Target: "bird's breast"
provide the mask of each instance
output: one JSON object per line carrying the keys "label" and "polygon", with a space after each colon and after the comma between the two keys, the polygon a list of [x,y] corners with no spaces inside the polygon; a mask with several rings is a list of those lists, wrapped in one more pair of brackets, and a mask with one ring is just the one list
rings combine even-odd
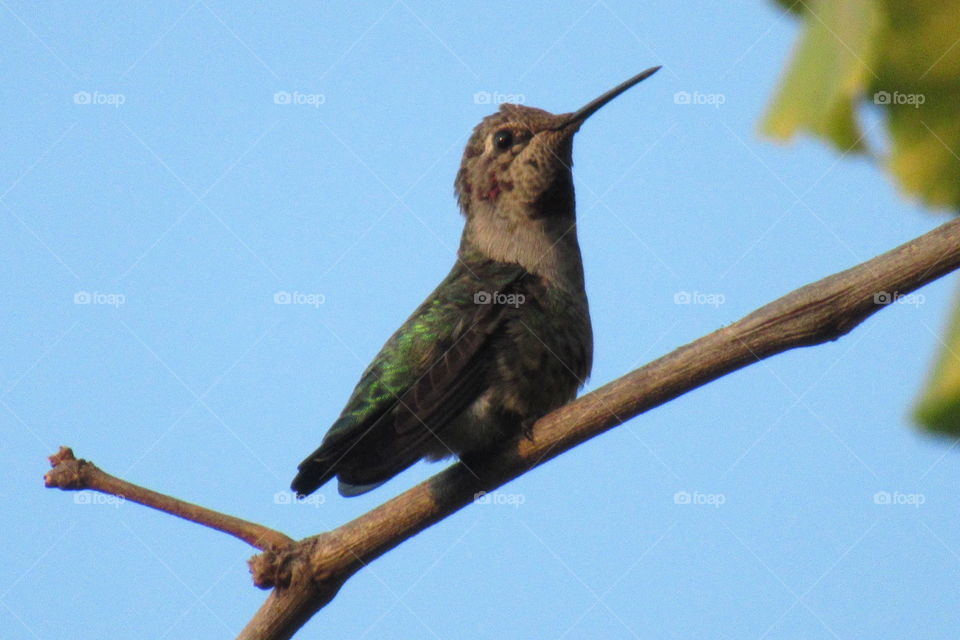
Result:
{"label": "bird's breast", "polygon": [[504,397],[504,405],[523,415],[532,415],[545,413],[571,400],[589,375],[592,362],[593,341],[586,296],[557,289],[532,287],[526,290],[527,299],[522,300],[511,315],[507,328],[507,339],[500,350],[496,374]]}

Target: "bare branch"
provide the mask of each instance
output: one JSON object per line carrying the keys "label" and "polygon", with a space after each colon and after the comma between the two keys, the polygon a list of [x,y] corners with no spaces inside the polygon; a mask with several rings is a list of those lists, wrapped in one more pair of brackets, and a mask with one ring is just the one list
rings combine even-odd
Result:
{"label": "bare branch", "polygon": [[294,544],[293,540],[281,533],[258,524],[227,515],[150,490],[120,479],[104,472],[87,460],[75,458],[72,449],[62,446],[59,451],[49,458],[53,468],[44,475],[45,486],[49,488],[55,487],[65,490],[91,490],[124,498],[232,535],[261,550],[286,548]]}

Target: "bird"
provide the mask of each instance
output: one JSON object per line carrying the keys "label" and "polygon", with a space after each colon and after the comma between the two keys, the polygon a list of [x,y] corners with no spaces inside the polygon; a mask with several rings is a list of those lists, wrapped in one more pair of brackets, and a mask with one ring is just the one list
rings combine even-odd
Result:
{"label": "bird", "polygon": [[362,374],[339,417],[332,424],[318,448],[301,462],[290,489],[305,497],[336,477],[340,495],[350,497],[371,491],[422,459],[433,461],[455,456],[462,458],[491,451],[520,436],[530,437],[535,420],[573,399],[592,371],[593,339],[581,254],[577,237],[572,154],[573,137],[588,118],[606,104],[660,69],[659,65],[639,73],[573,112],[558,114],[520,104],[505,103],[476,126],[468,140],[455,181],[455,195],[465,222],[455,262],[448,275],[390,338]]}

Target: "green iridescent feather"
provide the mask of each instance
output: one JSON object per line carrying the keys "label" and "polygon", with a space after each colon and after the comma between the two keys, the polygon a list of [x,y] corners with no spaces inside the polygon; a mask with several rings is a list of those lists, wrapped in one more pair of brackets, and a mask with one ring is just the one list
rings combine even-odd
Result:
{"label": "green iridescent feather", "polygon": [[376,482],[378,478],[392,475],[416,462],[422,455],[419,445],[431,432],[442,430],[446,423],[478,397],[483,390],[483,370],[492,360],[481,353],[499,324],[503,307],[486,298],[484,294],[507,293],[523,278],[525,271],[517,265],[495,262],[468,251],[462,255],[449,274],[386,343],[363,374],[340,416],[329,430],[321,446],[301,466],[293,487],[299,492],[307,493],[337,475],[359,485]]}

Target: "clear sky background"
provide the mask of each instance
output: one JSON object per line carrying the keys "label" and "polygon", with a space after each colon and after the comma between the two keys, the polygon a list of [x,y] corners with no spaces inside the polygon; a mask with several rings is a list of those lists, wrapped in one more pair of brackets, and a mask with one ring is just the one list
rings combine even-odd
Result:
{"label": "clear sky background", "polygon": [[[0,573],[0,638],[231,638],[241,629],[267,595],[252,586],[245,562],[253,550],[232,538],[129,503],[75,501],[75,494],[43,489],[46,457],[62,444],[123,478],[302,537],[341,525],[444,467],[420,464],[367,496],[344,500],[330,484],[309,504],[282,504],[296,464],[318,445],[369,359],[451,267],[462,224],[451,190],[461,151],[472,128],[505,95],[554,112],[571,110],[646,67],[662,63],[664,70],[601,110],[578,133],[574,150],[579,226],[596,339],[593,389],[800,286],[904,243],[946,220],[901,199],[877,164],[804,140],[783,148],[757,138],[757,125],[795,42],[799,25],[766,0],[531,3],[291,2],[34,3],[0,1],[0,257],[0,456],[4,559]],[[302,632],[304,638],[955,638],[960,615],[959,449],[917,433],[905,417],[938,347],[955,281],[950,276],[882,311],[836,343],[786,353],[694,391],[556,459],[501,489],[504,504],[473,504],[361,570]],[[870,139],[878,150],[885,142],[876,114],[865,114]],[[297,293],[300,304],[275,304],[277,292]]]}

